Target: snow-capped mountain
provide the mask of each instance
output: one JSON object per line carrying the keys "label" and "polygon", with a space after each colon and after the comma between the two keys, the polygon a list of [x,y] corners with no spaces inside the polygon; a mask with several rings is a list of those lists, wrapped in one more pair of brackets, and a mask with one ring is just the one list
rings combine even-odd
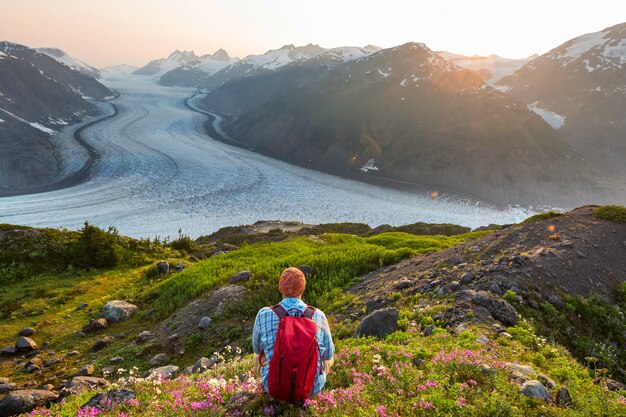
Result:
{"label": "snow-capped mountain", "polygon": [[506,58],[493,54],[489,56],[466,56],[443,51],[438,51],[437,53],[448,60],[452,61],[459,66],[479,73],[485,82],[491,85],[496,83],[504,77],[513,73],[531,60],[537,57],[536,55],[520,59],[512,59]]}
{"label": "snow-capped mountain", "polygon": [[229,80],[261,73],[274,70],[296,61],[307,60],[327,50],[315,44],[309,44],[304,46],[286,45],[278,49],[270,50],[263,54],[259,55],[250,55],[234,63],[215,73],[199,86],[202,88],[214,88]]}
{"label": "snow-capped mountain", "polygon": [[192,51],[183,51],[177,50],[173,52],[166,58],[157,59],[152,61],[145,66],[134,71],[133,74],[138,75],[145,75],[162,76],[169,72],[180,68],[193,71],[198,70],[206,73],[210,75],[225,67],[236,60],[229,57],[227,52],[221,49],[212,54],[207,54],[202,56],[198,56]]}
{"label": "snow-capped mountain", "polygon": [[96,79],[102,78],[102,74],[97,68],[93,67],[57,48],[37,48],[36,50],[41,53],[45,54],[75,70],[90,76]]}
{"label": "snow-capped mountain", "polygon": [[162,74],[159,80],[159,84],[169,86],[175,86],[196,87],[210,76],[231,64],[237,62],[239,58],[231,58],[225,50],[221,49],[212,54],[208,54],[198,57],[194,53],[194,57],[186,57],[181,65]]}
{"label": "snow-capped mountain", "polygon": [[46,54],[25,46],[7,42],[0,42],[0,124],[0,194],[13,189],[22,189],[44,184],[54,180],[60,171],[60,166],[50,136],[65,126],[82,120],[90,115],[96,114],[97,108],[85,98],[101,100],[114,97],[115,93],[90,76],[76,70]]}
{"label": "snow-capped mountain", "polygon": [[598,32],[582,35],[567,42],[531,61],[512,75],[500,80],[499,86],[525,102],[561,133],[586,159],[596,163],[598,167],[625,173],[626,169],[626,78],[626,22]]}
{"label": "snow-capped mountain", "polygon": [[274,70],[234,79],[211,91],[204,101],[206,108],[226,116],[226,129],[231,136],[263,153],[330,172],[351,172],[409,183],[426,184],[437,189],[465,193],[496,202],[518,202],[544,201],[547,195],[554,201],[564,196],[563,190],[577,190],[586,180],[576,166],[580,160],[554,129],[517,99],[486,84],[477,73],[460,67],[419,43],[411,43],[343,61],[326,52],[307,60],[293,62]]}

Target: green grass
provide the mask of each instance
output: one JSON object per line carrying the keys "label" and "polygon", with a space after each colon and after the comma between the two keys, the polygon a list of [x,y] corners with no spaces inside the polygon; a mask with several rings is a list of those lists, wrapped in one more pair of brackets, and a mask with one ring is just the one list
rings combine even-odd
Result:
{"label": "green grass", "polygon": [[547,219],[554,218],[562,216],[562,213],[557,212],[553,211],[548,211],[548,212],[537,214],[530,217],[524,220],[523,223],[528,223]]}
{"label": "green grass", "polygon": [[605,206],[599,207],[593,210],[593,215],[598,218],[611,221],[617,223],[622,224],[626,224],[626,207],[622,206],[614,205],[609,205]]}
{"label": "green grass", "polygon": [[340,296],[343,289],[354,282],[355,278],[382,266],[389,265],[413,255],[447,248],[466,240],[482,236],[486,232],[480,232],[454,236],[418,236],[397,232],[365,238],[342,234],[326,234],[320,238],[300,237],[280,243],[261,243],[250,245],[245,245],[238,250],[208,259],[161,283],[158,287],[158,297],[155,303],[162,314],[168,314],[211,289],[226,282],[234,273],[248,269],[253,273],[253,278],[246,284],[253,289],[252,299],[246,307],[251,312],[265,305],[270,305],[280,300],[277,290],[277,280],[283,269],[289,266],[305,264],[313,267],[317,274],[307,283],[307,301],[323,309],[330,306],[333,299]]}

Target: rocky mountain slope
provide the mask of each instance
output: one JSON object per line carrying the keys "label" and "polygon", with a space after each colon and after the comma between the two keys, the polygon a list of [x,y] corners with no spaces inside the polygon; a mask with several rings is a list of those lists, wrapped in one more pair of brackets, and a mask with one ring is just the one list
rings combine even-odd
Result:
{"label": "rocky mountain slope", "polygon": [[0,42],[0,192],[5,193],[46,184],[57,179],[60,169],[60,163],[50,136],[65,126],[82,120],[97,113],[97,108],[88,100],[103,100],[115,97],[115,93],[90,76],[78,71],[46,54],[27,47],[8,42]]}
{"label": "rocky mountain slope", "polygon": [[322,57],[285,66],[272,73],[232,80],[208,94],[205,100],[206,108],[229,116],[225,127],[230,136],[256,150],[285,160],[336,173],[367,171],[361,178],[376,177],[385,179],[388,184],[420,184],[433,189],[467,194],[496,203],[506,203],[572,205],[595,186],[585,172],[584,163],[551,127],[519,101],[485,84],[477,73],[460,68],[421,44],[412,43],[379,51],[349,62]]}
{"label": "rocky mountain slope", "polygon": [[63,51],[57,48],[36,48],[37,52],[43,53],[62,63],[66,65],[74,70],[78,71],[95,79],[101,79],[102,75],[100,71],[96,68],[87,64],[82,61],[77,59]]}
{"label": "rocky mountain slope", "polygon": [[[454,236],[419,236],[395,231],[379,233],[353,224],[306,226],[316,234],[296,236],[301,229],[288,222],[280,242],[267,222],[245,228],[246,236],[256,242],[239,247],[219,241],[236,236],[237,228],[220,231],[198,243],[182,237],[162,248],[159,242],[140,242],[88,227],[77,233],[2,225],[0,241],[4,285],[0,288],[0,341],[5,347],[0,358],[0,416],[8,416],[51,404],[51,415],[87,413],[179,416],[186,409],[245,415],[346,415],[346,410],[358,409],[374,416],[383,412],[410,415],[421,410],[446,415],[493,415],[498,411],[513,416],[565,415],[586,416],[604,412],[617,416],[626,414],[626,373],[626,326],[621,318],[626,310],[626,266],[622,256],[626,243],[626,207],[586,207],[562,214],[544,213],[519,224]],[[256,310],[277,301],[276,276],[285,265],[299,265],[309,275],[305,300],[323,309],[329,316],[338,353],[324,392],[304,409],[274,402],[257,394],[258,382],[250,373],[249,338]],[[90,273],[71,271],[55,275],[70,263],[104,261]],[[32,243],[40,248],[40,260],[27,257]],[[136,269],[130,267],[163,256],[169,259]],[[87,254],[116,252],[120,257],[89,258]],[[331,233],[341,230],[359,230],[368,237]],[[119,384],[113,391],[107,376]]]}
{"label": "rocky mountain slope", "polygon": [[525,102],[535,111],[551,123],[576,150],[580,155],[600,168],[615,173],[623,174],[626,170],[626,139],[626,89],[626,22],[600,31],[575,38],[531,61],[512,75],[499,81],[498,85]]}

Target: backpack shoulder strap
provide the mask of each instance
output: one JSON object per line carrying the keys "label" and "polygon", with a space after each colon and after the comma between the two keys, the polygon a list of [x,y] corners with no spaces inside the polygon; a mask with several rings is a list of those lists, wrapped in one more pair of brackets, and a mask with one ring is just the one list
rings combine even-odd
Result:
{"label": "backpack shoulder strap", "polygon": [[280,304],[277,304],[277,305],[270,307],[276,314],[279,318],[280,319],[281,319],[285,318],[288,314],[284,307]]}
{"label": "backpack shoulder strap", "polygon": [[313,319],[312,318],[316,310],[314,307],[307,305],[307,306],[302,315],[304,317],[309,319]]}

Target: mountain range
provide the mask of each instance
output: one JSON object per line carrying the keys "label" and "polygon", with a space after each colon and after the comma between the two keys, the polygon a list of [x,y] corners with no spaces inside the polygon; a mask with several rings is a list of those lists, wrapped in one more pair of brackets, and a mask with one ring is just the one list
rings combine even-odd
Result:
{"label": "mountain range", "polygon": [[93,76],[97,70],[84,64],[61,51],[54,49],[38,50],[9,42],[0,42],[0,194],[26,190],[48,184],[59,179],[63,163],[57,152],[57,148],[50,137],[65,126],[78,122],[97,114],[98,110],[90,101],[94,100],[103,100],[114,97],[116,93],[97,81]]}

